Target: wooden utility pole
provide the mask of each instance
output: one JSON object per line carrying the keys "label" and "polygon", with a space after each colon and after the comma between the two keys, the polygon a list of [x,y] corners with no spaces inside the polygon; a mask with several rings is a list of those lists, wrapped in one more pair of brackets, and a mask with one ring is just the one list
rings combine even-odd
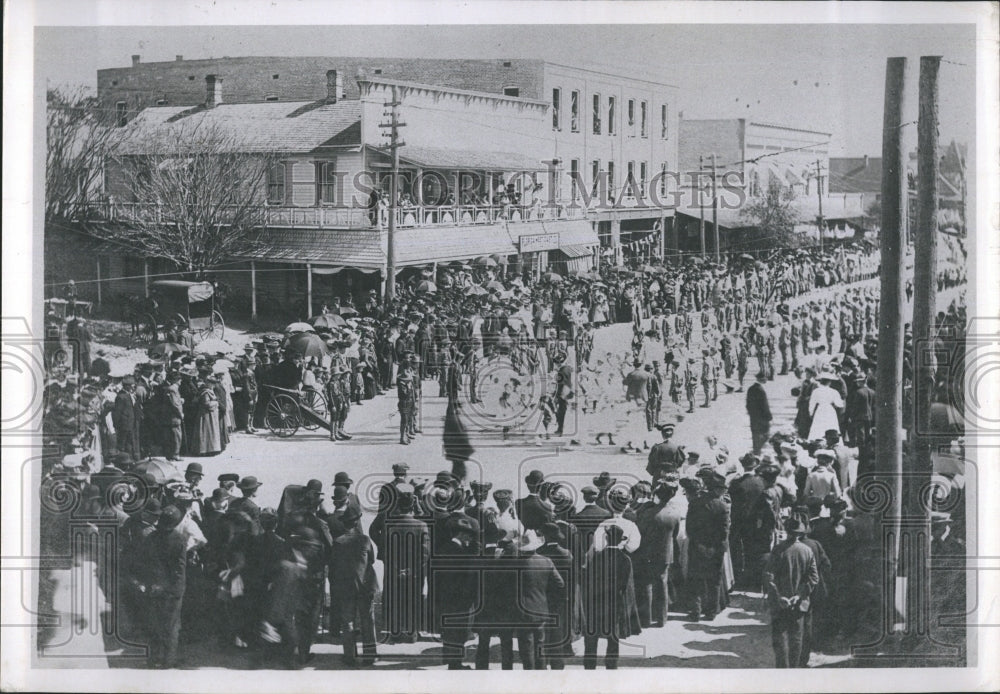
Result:
{"label": "wooden utility pole", "polygon": [[930,565],[931,535],[929,503],[922,499],[921,490],[931,482],[933,434],[930,430],[930,410],[933,399],[936,366],[934,356],[936,287],[938,191],[939,160],[938,155],[938,72],[941,58],[923,56],[920,61],[918,135],[918,214],[914,240],[913,353],[911,358],[914,372],[914,419],[910,431],[912,456],[906,481],[906,514],[911,541],[906,543],[910,554],[905,564],[908,578],[906,609],[907,633],[926,634],[929,630],[930,600]]}
{"label": "wooden utility pole", "polygon": [[704,199],[702,185],[702,179],[704,168],[704,157],[699,155],[699,166],[697,179],[698,197],[700,209],[700,225],[699,229],[700,249],[701,256],[704,258],[706,254],[706,243],[705,220]]}
{"label": "wooden utility pole", "polygon": [[712,180],[713,212],[713,226],[716,262],[717,264],[721,262],[720,237],[718,222],[718,207],[717,184],[717,164],[716,153],[711,154]]}
{"label": "wooden utility pole", "polygon": [[816,168],[817,172],[816,176],[817,184],[818,208],[818,216],[817,221],[818,227],[819,249],[821,253],[823,249],[823,238],[824,224],[822,202],[822,178],[821,163],[818,158],[816,161]]}
{"label": "wooden utility pole", "polygon": [[[882,526],[883,584],[879,594],[881,598],[881,627],[885,633],[893,629],[895,622],[895,583],[899,540],[898,533],[902,496],[902,437],[903,285],[901,269],[907,229],[907,193],[905,173],[905,155],[902,142],[906,58],[898,57],[887,59],[884,103],[881,232],[881,288],[878,331],[875,446],[874,457],[876,478],[883,493],[888,493],[887,507],[878,515]],[[863,487],[869,480],[862,479],[858,482]]]}
{"label": "wooden utility pole", "polygon": [[387,235],[387,255],[384,302],[387,308],[393,304],[395,293],[395,276],[396,272],[394,236],[398,203],[399,149],[406,143],[399,139],[399,128],[406,125],[398,120],[398,108],[400,104],[398,97],[398,90],[397,86],[392,86],[392,101],[383,105],[391,107],[390,123],[380,123],[379,127],[383,129],[389,129],[390,147],[392,159],[392,172],[390,182],[390,196],[389,215]]}

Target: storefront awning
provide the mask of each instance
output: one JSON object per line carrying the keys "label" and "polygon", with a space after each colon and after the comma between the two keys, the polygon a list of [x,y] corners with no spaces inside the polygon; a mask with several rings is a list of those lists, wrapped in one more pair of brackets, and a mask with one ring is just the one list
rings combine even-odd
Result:
{"label": "storefront awning", "polygon": [[236,256],[247,259],[275,262],[313,263],[360,268],[378,269],[385,266],[386,257],[384,233],[374,230],[353,230],[283,229],[266,229],[259,247]]}
{"label": "storefront awning", "polygon": [[468,259],[495,254],[504,256],[517,253],[517,249],[504,224],[449,226],[402,229],[395,231],[396,263],[398,267]]}
{"label": "storefront awning", "polygon": [[591,256],[593,252],[592,247],[580,245],[566,245],[560,247],[558,250],[568,258],[582,258]]}
{"label": "storefront awning", "polygon": [[541,221],[544,233],[558,233],[560,247],[582,245],[596,245],[600,243],[598,236],[591,223],[585,220],[573,220]]}

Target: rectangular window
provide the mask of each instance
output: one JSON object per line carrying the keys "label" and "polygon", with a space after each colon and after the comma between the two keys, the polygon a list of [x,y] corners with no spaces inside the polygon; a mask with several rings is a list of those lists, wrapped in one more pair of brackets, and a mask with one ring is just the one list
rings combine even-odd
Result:
{"label": "rectangular window", "polygon": [[594,94],[593,97],[592,120],[593,128],[593,134],[597,135],[601,135],[601,100],[599,94]]}
{"label": "rectangular window", "polygon": [[615,120],[616,114],[615,112],[616,108],[616,100],[614,96],[610,96],[608,99],[608,125],[607,130],[609,135],[614,135],[616,126]]}
{"label": "rectangular window", "polygon": [[630,98],[627,102],[627,125],[631,128],[635,123],[635,100]]}
{"label": "rectangular window", "polygon": [[663,162],[661,165],[661,177],[659,185],[661,195],[666,195],[667,191],[667,162]]}
{"label": "rectangular window", "polygon": [[641,137],[645,138],[648,137],[648,131],[647,127],[648,117],[648,104],[646,101],[642,101],[640,107],[640,131]]}
{"label": "rectangular window", "polygon": [[627,180],[634,180],[635,174],[635,161],[627,161]]}
{"label": "rectangular window", "polygon": [[643,191],[645,189],[647,181],[647,175],[648,171],[647,162],[644,161],[640,163],[640,169],[639,178],[640,187]]}
{"label": "rectangular window", "polygon": [[552,93],[552,128],[557,131],[561,130],[561,88],[553,88]]}
{"label": "rectangular window", "polygon": [[580,128],[579,124],[580,96],[580,92],[575,90],[571,92],[570,116],[571,122],[571,132],[579,132]]}
{"label": "rectangular window", "polygon": [[613,195],[615,191],[615,180],[614,176],[615,172],[614,162],[609,160],[607,169],[608,175],[608,187],[609,193]]}
{"label": "rectangular window", "polygon": [[600,173],[600,160],[592,160],[592,188],[591,195],[593,196],[597,194],[599,189],[598,184]]}
{"label": "rectangular window", "polygon": [[274,205],[283,205],[285,202],[285,180],[286,176],[284,163],[278,162],[273,165],[268,171],[267,186],[267,203]]}
{"label": "rectangular window", "polygon": [[661,105],[661,139],[667,139],[669,134],[668,123],[668,107],[667,104]]}
{"label": "rectangular window", "polygon": [[318,194],[317,198],[319,203],[325,205],[332,205],[337,203],[337,180],[336,175],[335,162],[322,162],[317,164],[316,178],[318,187]]}
{"label": "rectangular window", "polygon": [[503,89],[504,95],[510,97],[519,97],[519,87],[513,86],[508,86]]}
{"label": "rectangular window", "polygon": [[580,173],[579,169],[580,161],[579,159],[572,159],[570,163],[570,175],[571,197],[572,202],[576,201],[578,194],[578,185]]}

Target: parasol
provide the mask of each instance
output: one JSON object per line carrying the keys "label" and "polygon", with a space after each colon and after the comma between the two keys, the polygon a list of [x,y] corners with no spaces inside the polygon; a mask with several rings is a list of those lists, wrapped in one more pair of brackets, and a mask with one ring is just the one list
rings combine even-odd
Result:
{"label": "parasol", "polygon": [[230,369],[235,367],[235,364],[231,361],[227,359],[220,359],[215,361],[212,367],[213,373],[218,374],[224,373]]}
{"label": "parasol", "polygon": [[151,347],[148,353],[150,357],[168,357],[175,353],[186,353],[191,351],[187,346],[170,342],[162,342]]}
{"label": "parasol", "polygon": [[339,315],[345,318],[358,315],[358,311],[352,306],[341,306],[337,311]]}
{"label": "parasol", "polygon": [[739,255],[739,259],[750,261],[755,261],[754,257],[746,253]]}
{"label": "parasol", "polygon": [[503,284],[497,280],[492,280],[485,285],[487,290],[503,291],[505,288]]}
{"label": "parasol", "polygon": [[288,334],[314,332],[313,326],[305,322],[294,322],[285,327],[284,333]]}
{"label": "parasol", "polygon": [[233,347],[221,339],[212,337],[197,344],[194,349],[195,353],[210,354],[218,353],[225,354],[229,354],[233,352]]}
{"label": "parasol", "polygon": [[310,317],[309,322],[316,328],[336,328],[346,326],[347,324],[344,318],[338,314],[329,313]]}
{"label": "parasol", "polygon": [[479,267],[494,268],[498,266],[497,262],[491,258],[486,256],[477,258],[474,262],[475,266]]}
{"label": "parasol", "polygon": [[553,272],[547,272],[542,275],[542,280],[554,283],[560,283],[564,281],[563,277],[557,273]]}
{"label": "parasol", "polygon": [[432,282],[428,280],[424,280],[419,282],[416,288],[416,292],[427,293],[433,293],[437,292],[437,286]]}
{"label": "parasol", "polygon": [[293,334],[287,338],[284,345],[285,348],[292,350],[305,357],[311,357],[320,358],[329,354],[329,350],[322,338],[312,332]]}
{"label": "parasol", "polygon": [[507,258],[498,253],[494,253],[489,256],[489,258],[495,261],[499,265],[507,265]]}
{"label": "parasol", "polygon": [[466,294],[473,296],[483,296],[489,294],[488,290],[481,286],[474,285],[466,289]]}
{"label": "parasol", "polygon": [[184,481],[184,475],[170,462],[161,458],[151,458],[147,460],[141,461],[133,467],[133,472],[140,474],[149,473],[157,483],[161,485],[171,481]]}

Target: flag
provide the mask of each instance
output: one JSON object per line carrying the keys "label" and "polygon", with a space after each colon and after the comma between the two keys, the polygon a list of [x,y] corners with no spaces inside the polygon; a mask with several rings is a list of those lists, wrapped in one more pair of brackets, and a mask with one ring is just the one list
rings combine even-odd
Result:
{"label": "flag", "polygon": [[453,475],[460,480],[464,480],[466,476],[465,463],[474,455],[474,450],[469,439],[467,431],[460,419],[457,402],[449,402],[445,417],[443,433],[443,441],[444,457],[453,464]]}

